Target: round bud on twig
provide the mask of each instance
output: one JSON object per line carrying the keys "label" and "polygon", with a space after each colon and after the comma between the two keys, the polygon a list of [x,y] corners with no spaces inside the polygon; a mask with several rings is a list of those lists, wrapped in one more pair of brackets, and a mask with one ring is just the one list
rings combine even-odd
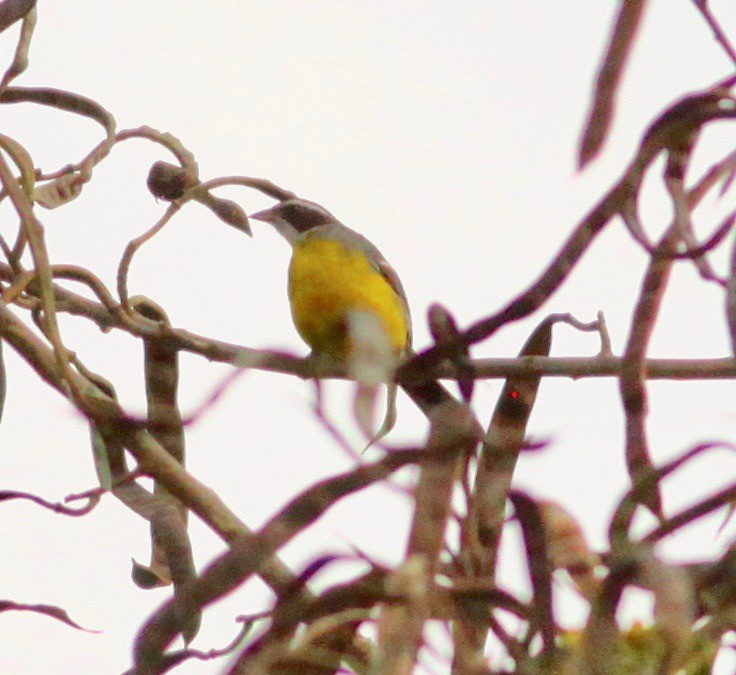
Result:
{"label": "round bud on twig", "polygon": [[152,194],[156,197],[167,201],[171,201],[179,198],[188,189],[197,183],[197,176],[185,168],[162,161],[157,161],[152,165],[147,178],[147,185]]}

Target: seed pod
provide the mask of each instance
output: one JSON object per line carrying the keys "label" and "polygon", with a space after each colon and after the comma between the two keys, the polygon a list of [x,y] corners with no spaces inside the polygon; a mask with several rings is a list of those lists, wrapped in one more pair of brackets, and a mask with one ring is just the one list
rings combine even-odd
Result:
{"label": "seed pod", "polygon": [[217,197],[211,195],[206,204],[221,220],[239,230],[251,235],[251,230],[247,216],[244,210],[235,202],[231,200]]}
{"label": "seed pod", "polygon": [[197,177],[191,172],[179,166],[162,161],[157,161],[152,165],[147,178],[147,185],[152,194],[156,197],[168,201],[172,201],[179,198],[188,189],[197,183]]}

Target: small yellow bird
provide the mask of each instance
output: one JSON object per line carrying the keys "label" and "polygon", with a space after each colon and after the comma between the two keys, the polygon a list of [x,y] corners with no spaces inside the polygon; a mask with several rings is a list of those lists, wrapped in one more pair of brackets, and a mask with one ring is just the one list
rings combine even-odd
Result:
{"label": "small yellow bird", "polygon": [[[349,362],[355,339],[356,317],[369,317],[380,330],[390,349],[393,365],[411,350],[411,318],[405,292],[395,271],[376,247],[364,237],[344,225],[322,206],[301,198],[290,198],[269,209],[253,214],[249,218],[270,223],[291,245],[293,250],[289,270],[288,292],[294,324],[303,339],[317,356],[326,356],[340,362]],[[374,438],[379,438],[392,428],[395,417],[396,386],[389,384],[389,410],[381,428]]]}

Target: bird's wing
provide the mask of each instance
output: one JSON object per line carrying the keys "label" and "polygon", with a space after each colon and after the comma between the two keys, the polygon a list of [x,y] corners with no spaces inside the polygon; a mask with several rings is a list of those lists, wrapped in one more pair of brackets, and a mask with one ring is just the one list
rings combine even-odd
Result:
{"label": "bird's wing", "polygon": [[329,232],[332,227],[332,232],[339,233],[346,242],[357,249],[364,251],[374,268],[383,276],[400,299],[406,314],[407,321],[408,343],[411,344],[412,333],[411,326],[411,317],[407,297],[403,286],[397,273],[375,245],[362,235],[339,222],[339,221],[323,227]]}

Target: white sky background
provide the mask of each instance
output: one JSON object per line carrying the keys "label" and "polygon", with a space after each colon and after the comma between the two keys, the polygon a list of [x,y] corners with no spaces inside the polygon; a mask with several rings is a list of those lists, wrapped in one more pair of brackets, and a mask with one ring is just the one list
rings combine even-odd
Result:
{"label": "white sky background", "polygon": [[[628,71],[611,138],[602,157],[581,175],[575,174],[575,152],[595,73],[617,3],[609,2],[476,2],[158,2],[94,3],[41,3],[29,70],[17,84],[62,87],[93,98],[114,114],[121,129],[146,124],[175,135],[196,155],[203,179],[235,174],[265,177],[323,205],[376,243],[400,273],[412,306],[416,347],[427,345],[426,307],[435,300],[447,305],[463,326],[498,309],[535,279],[575,224],[619,176],[647,123],[672,100],[730,74],[729,64],[689,1],[654,0]],[[0,535],[4,556],[0,598],[62,606],[82,625],[104,631],[101,635],[81,633],[40,615],[0,613],[0,672],[119,672],[130,666],[130,638],[170,591],[141,591],[129,581],[130,556],[147,563],[148,526],[109,496],[89,517],[71,520],[22,502],[0,504]],[[276,347],[307,353],[291,323],[285,292],[288,247],[267,225],[255,222],[251,240],[192,203],[134,258],[129,281],[130,293],[144,293],[164,306],[175,326],[252,347]],[[309,412],[314,390],[296,378],[252,372],[243,376],[199,423],[188,430],[188,467],[254,528],[299,491],[351,465]],[[626,487],[622,445],[622,413],[615,380],[549,380],[543,383],[529,429],[535,438],[551,439],[548,449],[520,461],[516,483],[536,495],[557,500],[577,514],[595,546],[603,545],[610,512]],[[6,349],[9,389],[0,435],[0,487],[34,492],[54,501],[95,484],[86,425],[62,399],[40,382],[10,349]],[[117,146],[78,200],[55,212],[41,211],[52,261],[85,265],[114,288],[116,265],[127,241],[149,227],[166,208],[146,191],[145,178],[152,161],[171,158],[155,145],[136,140]],[[617,354],[621,351],[646,258],[617,222],[609,227],[544,312],[569,311],[585,322],[604,310]],[[347,551],[350,543],[386,562],[396,562],[404,550],[407,522],[398,517],[408,500],[381,488],[348,498],[283,552],[296,569],[323,552]],[[658,463],[703,440],[735,440],[734,383],[654,383],[650,388],[650,441]],[[716,357],[728,354],[720,289],[700,282],[690,265],[678,265],[652,345],[653,357]],[[0,130],[25,144],[37,165],[48,171],[80,159],[101,136],[99,126],[78,117],[26,105],[0,107]],[[83,320],[62,320],[63,338],[90,367],[110,379],[130,411],[144,410],[141,345],[123,333],[103,335]],[[671,513],[731,480],[736,460],[724,451],[705,458],[665,485],[666,510]],[[235,615],[263,609],[262,585],[254,583],[208,610],[195,648],[222,646],[236,633]],[[183,355],[181,401],[185,414],[201,402],[229,369]],[[717,518],[661,547],[668,559],[700,559],[714,555],[730,536],[714,540]],[[542,313],[474,348],[474,356],[513,356]],[[593,355],[599,347],[594,336],[559,327],[553,348],[554,355]],[[415,443],[423,439],[427,422],[403,399],[392,443]],[[705,137],[696,168],[734,148],[734,126],[723,124]],[[223,544],[194,518],[191,529],[198,568],[223,551]],[[654,233],[670,221],[656,173],[642,209]],[[330,383],[330,411],[358,444],[343,385]],[[480,382],[474,404],[485,425],[501,383]],[[271,203],[254,191],[221,191],[251,212]],[[724,0],[711,7],[736,40],[736,5]],[[0,41],[4,64],[14,50],[16,27]],[[571,625],[580,617],[580,606],[569,601],[562,618]],[[216,672],[220,666],[193,663],[176,672]],[[0,232],[12,238],[16,222],[4,210]],[[703,210],[703,234],[714,226],[716,217]]]}

